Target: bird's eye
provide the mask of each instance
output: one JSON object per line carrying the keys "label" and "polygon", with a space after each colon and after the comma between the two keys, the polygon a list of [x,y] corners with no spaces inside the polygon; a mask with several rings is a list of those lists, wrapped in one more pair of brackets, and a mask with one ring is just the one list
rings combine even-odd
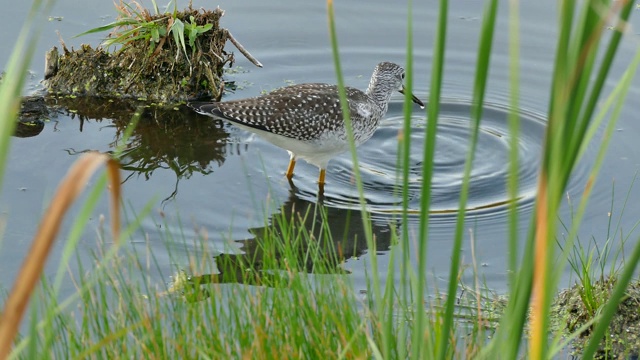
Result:
{"label": "bird's eye", "polygon": [[401,76],[401,77],[404,81],[405,76],[404,72]]}

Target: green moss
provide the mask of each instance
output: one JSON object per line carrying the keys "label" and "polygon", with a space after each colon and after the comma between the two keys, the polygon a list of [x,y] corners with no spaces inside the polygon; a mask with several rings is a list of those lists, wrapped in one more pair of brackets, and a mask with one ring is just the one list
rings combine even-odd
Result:
{"label": "green moss", "polygon": [[[602,341],[596,357],[601,359],[626,358],[632,355],[637,355],[640,348],[640,282],[629,283],[626,294],[609,326],[608,333]],[[567,336],[578,331],[594,318],[608,300],[616,281],[616,277],[609,277],[594,283],[593,296],[600,300],[601,306],[594,312],[586,306],[582,296],[583,290],[580,285],[576,285],[559,293],[552,308],[552,322],[556,330],[562,332]],[[574,339],[573,346],[576,353],[580,353],[580,349],[584,348],[591,339],[593,325],[589,325]]]}

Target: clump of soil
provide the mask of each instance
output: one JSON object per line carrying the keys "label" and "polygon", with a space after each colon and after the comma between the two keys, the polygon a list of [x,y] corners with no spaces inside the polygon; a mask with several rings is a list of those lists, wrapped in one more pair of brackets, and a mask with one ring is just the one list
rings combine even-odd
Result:
{"label": "clump of soil", "polygon": [[[613,317],[606,335],[600,344],[600,348],[596,354],[596,358],[602,359],[607,358],[612,359],[637,357],[640,350],[640,282],[635,281],[629,284],[625,296],[619,305],[617,313]],[[583,292],[582,285],[577,284],[559,293],[552,309],[552,317],[559,331],[563,331],[568,335],[577,331],[594,317],[594,313],[587,308],[581,296]],[[608,300],[616,282],[616,277],[609,277],[595,282],[592,298],[597,299],[598,303],[604,305]],[[573,345],[578,353],[584,348],[590,340],[594,324],[582,331],[574,341]],[[600,305],[596,312],[602,310]]]}
{"label": "clump of soil", "polygon": [[173,22],[171,14],[150,15],[145,21],[154,21],[166,30],[166,35],[156,43],[147,39],[138,39],[134,36],[118,50],[112,53],[101,47],[93,48],[88,45],[82,45],[79,49],[69,51],[64,44],[61,54],[55,46],[47,55],[47,68],[45,72],[45,84],[50,92],[60,95],[65,95],[128,98],[167,103],[177,103],[192,98],[206,98],[220,99],[224,85],[222,79],[223,67],[234,63],[234,54],[224,50],[225,43],[229,38],[235,44],[239,45],[226,29],[220,27],[219,22],[224,13],[221,9],[209,10],[196,10],[190,7],[175,16],[186,24],[191,24],[192,19],[199,27],[208,24],[214,25],[211,29],[198,35],[193,46],[189,45],[188,38],[185,33],[186,52],[169,31]]}

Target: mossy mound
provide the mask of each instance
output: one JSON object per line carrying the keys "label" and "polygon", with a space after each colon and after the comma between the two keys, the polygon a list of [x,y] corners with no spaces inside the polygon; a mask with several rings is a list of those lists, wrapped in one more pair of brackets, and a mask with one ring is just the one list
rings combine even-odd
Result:
{"label": "mossy mound", "polygon": [[[222,75],[224,66],[233,64],[234,60],[233,53],[225,53],[224,46],[229,37],[229,32],[219,26],[219,21],[224,13],[220,8],[212,11],[189,8],[174,15],[170,14],[163,14],[151,16],[146,12],[145,23],[155,23],[166,35],[155,38],[157,42],[140,36],[132,31],[130,39],[122,41],[120,49],[111,53],[101,46],[95,49],[88,45],[82,45],[80,49],[69,51],[64,44],[62,54],[55,47],[47,53],[47,68],[45,74],[45,85],[50,92],[63,95],[128,98],[168,103],[175,103],[196,97],[220,98],[223,88]],[[213,25],[210,30],[198,34],[192,47],[186,33],[184,36],[185,50],[180,43],[176,43],[173,33],[169,31],[176,18],[185,24],[195,24],[199,26]],[[130,27],[123,29],[111,37],[120,35]]]}
{"label": "mossy mound", "polygon": [[[625,296],[619,305],[618,309],[611,322],[605,338],[601,342],[600,347],[595,357],[599,359],[623,359],[637,357],[640,350],[640,282],[634,281],[629,284]],[[595,314],[586,307],[581,294],[585,293],[581,285],[576,285],[559,293],[553,306],[552,313],[555,324],[559,331],[563,331],[568,335],[577,331],[593,318]],[[602,306],[608,301],[616,282],[615,277],[609,277],[594,283],[591,298],[596,300],[600,305],[596,311],[600,311]],[[593,328],[593,324],[582,331],[574,341],[573,345],[578,354],[590,341]]]}

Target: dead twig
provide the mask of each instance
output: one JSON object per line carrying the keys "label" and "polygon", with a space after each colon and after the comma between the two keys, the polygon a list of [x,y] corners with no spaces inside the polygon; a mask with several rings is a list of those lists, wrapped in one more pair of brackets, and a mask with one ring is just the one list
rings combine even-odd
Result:
{"label": "dead twig", "polygon": [[256,66],[262,68],[263,66],[260,62],[251,55],[233,36],[227,29],[227,37],[236,48],[251,62]]}

